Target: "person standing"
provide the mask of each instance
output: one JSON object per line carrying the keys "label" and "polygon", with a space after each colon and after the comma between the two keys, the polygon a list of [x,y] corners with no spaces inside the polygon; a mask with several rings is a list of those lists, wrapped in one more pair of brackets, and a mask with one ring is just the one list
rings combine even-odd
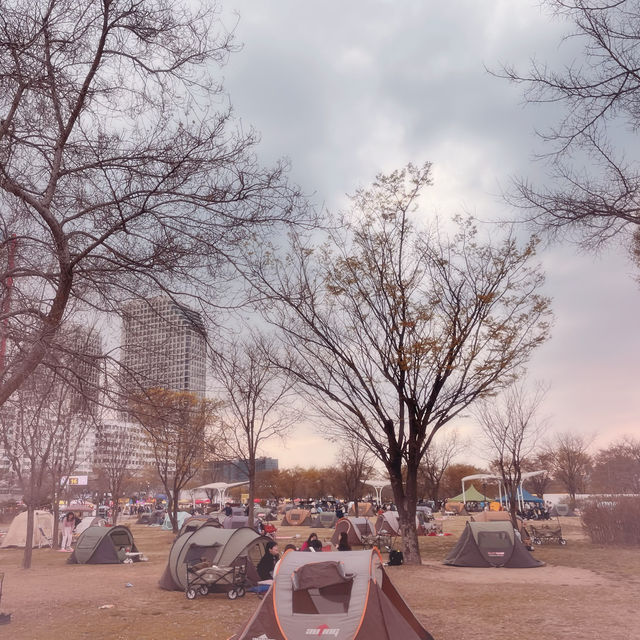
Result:
{"label": "person standing", "polygon": [[62,540],[61,547],[60,551],[72,551],[71,545],[72,543],[72,535],[76,525],[76,521],[75,516],[72,512],[68,512],[63,520],[62,533]]}

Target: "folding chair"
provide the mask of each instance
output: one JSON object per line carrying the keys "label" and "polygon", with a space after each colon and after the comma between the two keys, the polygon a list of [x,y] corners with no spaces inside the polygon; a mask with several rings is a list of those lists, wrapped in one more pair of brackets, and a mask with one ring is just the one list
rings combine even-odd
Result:
{"label": "folding chair", "polygon": [[[42,528],[43,527],[39,527],[40,538],[38,544],[38,548],[42,548],[42,546],[48,546],[52,548],[53,546],[53,542],[51,537],[47,536]],[[43,544],[43,540],[45,541]]]}

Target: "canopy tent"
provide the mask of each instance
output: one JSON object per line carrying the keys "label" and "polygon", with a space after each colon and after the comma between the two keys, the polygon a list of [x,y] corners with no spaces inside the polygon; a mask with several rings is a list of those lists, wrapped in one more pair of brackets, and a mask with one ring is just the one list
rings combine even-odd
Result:
{"label": "canopy tent", "polygon": [[195,489],[215,491],[217,495],[213,502],[217,502],[220,505],[221,509],[228,500],[229,502],[228,491],[231,488],[248,484],[248,480],[246,481],[232,483],[218,482],[210,483],[196,487]]}
{"label": "canopy tent", "polygon": [[249,528],[231,529],[223,529],[206,523],[194,531],[186,531],[175,539],[170,551],[167,566],[159,582],[161,588],[169,590],[182,590],[186,589],[187,575],[186,559],[192,547],[196,547],[204,559],[219,566],[230,566],[240,557],[248,557],[247,576],[250,582],[256,583],[259,579],[255,567],[264,553],[265,545],[270,539]]}
{"label": "canopy tent", "polygon": [[411,611],[391,582],[384,569],[381,556],[377,550],[344,552],[323,552],[318,561],[318,555],[289,551],[282,558],[277,568],[272,587],[260,603],[256,611],[231,640],[255,640],[262,638],[273,640],[296,640],[310,636],[335,637],[356,640],[433,640]]}
{"label": "canopy tent", "polygon": [[491,498],[484,495],[477,490],[473,484],[471,487],[467,489],[462,493],[452,498],[447,499],[447,502],[459,502],[463,503],[468,502],[490,502],[496,499]]}
{"label": "canopy tent", "polygon": [[535,559],[516,535],[510,522],[468,522],[457,544],[450,552],[444,561],[445,565],[468,567],[486,567],[529,568],[543,566],[544,563]]}
{"label": "canopy tent", "polygon": [[[53,527],[53,515],[49,512],[36,510],[34,513],[34,522],[32,542],[32,547],[51,546]],[[15,547],[26,547],[27,518],[27,510],[16,515],[12,521],[10,526],[0,545],[0,548]]]}
{"label": "canopy tent", "polygon": [[369,520],[363,517],[344,517],[337,521],[331,541],[334,545],[338,545],[341,533],[346,532],[349,545],[363,545],[362,537],[365,535],[374,535],[374,531]]}
{"label": "canopy tent", "polygon": [[130,530],[124,526],[117,525],[112,527],[92,526],[86,529],[79,537],[75,548],[68,561],[71,564],[115,564],[122,563],[128,557],[135,561],[139,561],[139,555],[127,556],[127,553],[137,554],[138,550],[135,545],[133,536]]}
{"label": "canopy tent", "polygon": [[[544,504],[544,500],[538,497],[531,494],[524,488],[521,485],[518,490],[517,495],[518,503],[521,504],[529,502],[541,505]],[[505,495],[499,500],[503,503],[510,501],[510,496]]]}

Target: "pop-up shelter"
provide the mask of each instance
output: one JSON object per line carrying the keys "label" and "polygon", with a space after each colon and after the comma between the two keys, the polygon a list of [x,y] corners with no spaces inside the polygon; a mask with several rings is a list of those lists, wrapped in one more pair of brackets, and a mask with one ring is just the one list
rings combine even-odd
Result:
{"label": "pop-up shelter", "polygon": [[362,537],[365,535],[374,535],[374,531],[369,520],[363,517],[346,517],[338,520],[335,527],[331,540],[334,545],[338,545],[341,533],[346,531],[349,545],[363,545]]}
{"label": "pop-up shelter", "polygon": [[127,556],[127,553],[137,554],[138,550],[135,545],[133,536],[130,530],[124,526],[117,525],[112,527],[92,526],[86,529],[78,538],[75,548],[68,561],[71,564],[119,564],[129,557],[135,561],[140,560],[138,555]]}
{"label": "pop-up shelter", "polygon": [[487,497],[477,490],[473,484],[472,486],[463,493],[451,498],[447,499],[447,503],[450,502],[490,502],[496,500],[493,498]]}
{"label": "pop-up shelter", "polygon": [[195,530],[187,530],[176,538],[169,553],[168,564],[158,584],[161,588],[169,590],[185,590],[187,580],[187,558],[193,558],[196,551],[199,558],[221,567],[232,566],[240,558],[248,557],[247,570],[247,577],[250,583],[255,583],[260,579],[255,568],[264,553],[265,544],[271,539],[260,535],[252,528],[225,529],[206,523]]}
{"label": "pop-up shelter", "polygon": [[295,508],[289,510],[284,513],[283,518],[281,522],[281,526],[311,526],[312,522],[312,519],[310,510]]}
{"label": "pop-up shelter", "polygon": [[544,566],[544,562],[535,559],[515,534],[510,522],[468,522],[457,544],[450,552],[444,561],[447,565],[467,567],[487,567],[528,568]]}
{"label": "pop-up shelter", "polygon": [[[368,502],[358,502],[358,513],[357,517],[372,517],[376,516],[373,504]],[[356,505],[352,504],[349,509],[348,516],[355,516],[355,506]]]}
{"label": "pop-up shelter", "polygon": [[316,514],[314,518],[312,518],[312,526],[318,528],[334,528],[337,521],[336,513],[332,511],[324,511]]}
{"label": "pop-up shelter", "polygon": [[[191,517],[191,513],[184,511],[178,511],[177,514],[178,526],[178,530],[180,530],[186,520]],[[168,513],[166,513],[163,521],[161,527],[162,530],[167,530],[171,531],[173,528],[170,517]]]}
{"label": "pop-up shelter", "polygon": [[345,640],[433,640],[411,611],[391,582],[384,569],[380,554],[376,549],[367,551],[329,552],[310,554],[292,551],[286,552],[277,568],[272,587],[262,600],[257,610],[243,628],[229,640],[251,640],[267,638],[271,640],[297,640],[311,636],[336,637]]}

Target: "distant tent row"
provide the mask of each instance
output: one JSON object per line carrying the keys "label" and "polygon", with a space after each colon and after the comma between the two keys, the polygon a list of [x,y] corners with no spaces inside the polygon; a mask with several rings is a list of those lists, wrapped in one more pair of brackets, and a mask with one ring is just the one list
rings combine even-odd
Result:
{"label": "distant tent row", "polygon": [[376,550],[344,552],[324,552],[319,562],[316,555],[291,551],[285,553],[278,567],[272,587],[260,603],[258,609],[231,640],[256,640],[263,637],[272,640],[288,640],[316,636],[348,638],[355,640],[433,640],[411,611],[393,585],[385,572],[380,554]]}
{"label": "distant tent row", "polygon": [[535,559],[515,534],[510,522],[468,522],[457,544],[450,552],[444,560],[444,564],[448,565],[466,567],[494,567],[517,568],[530,568],[544,566],[544,563]]}
{"label": "distant tent row", "polygon": [[195,530],[187,530],[176,538],[170,550],[167,566],[159,582],[160,587],[167,590],[185,590],[187,580],[187,558],[193,558],[195,554],[199,558],[221,567],[230,566],[239,558],[246,557],[250,560],[247,565],[247,579],[254,584],[259,580],[255,567],[264,553],[265,544],[271,539],[260,535],[252,528],[225,529],[205,523]]}

